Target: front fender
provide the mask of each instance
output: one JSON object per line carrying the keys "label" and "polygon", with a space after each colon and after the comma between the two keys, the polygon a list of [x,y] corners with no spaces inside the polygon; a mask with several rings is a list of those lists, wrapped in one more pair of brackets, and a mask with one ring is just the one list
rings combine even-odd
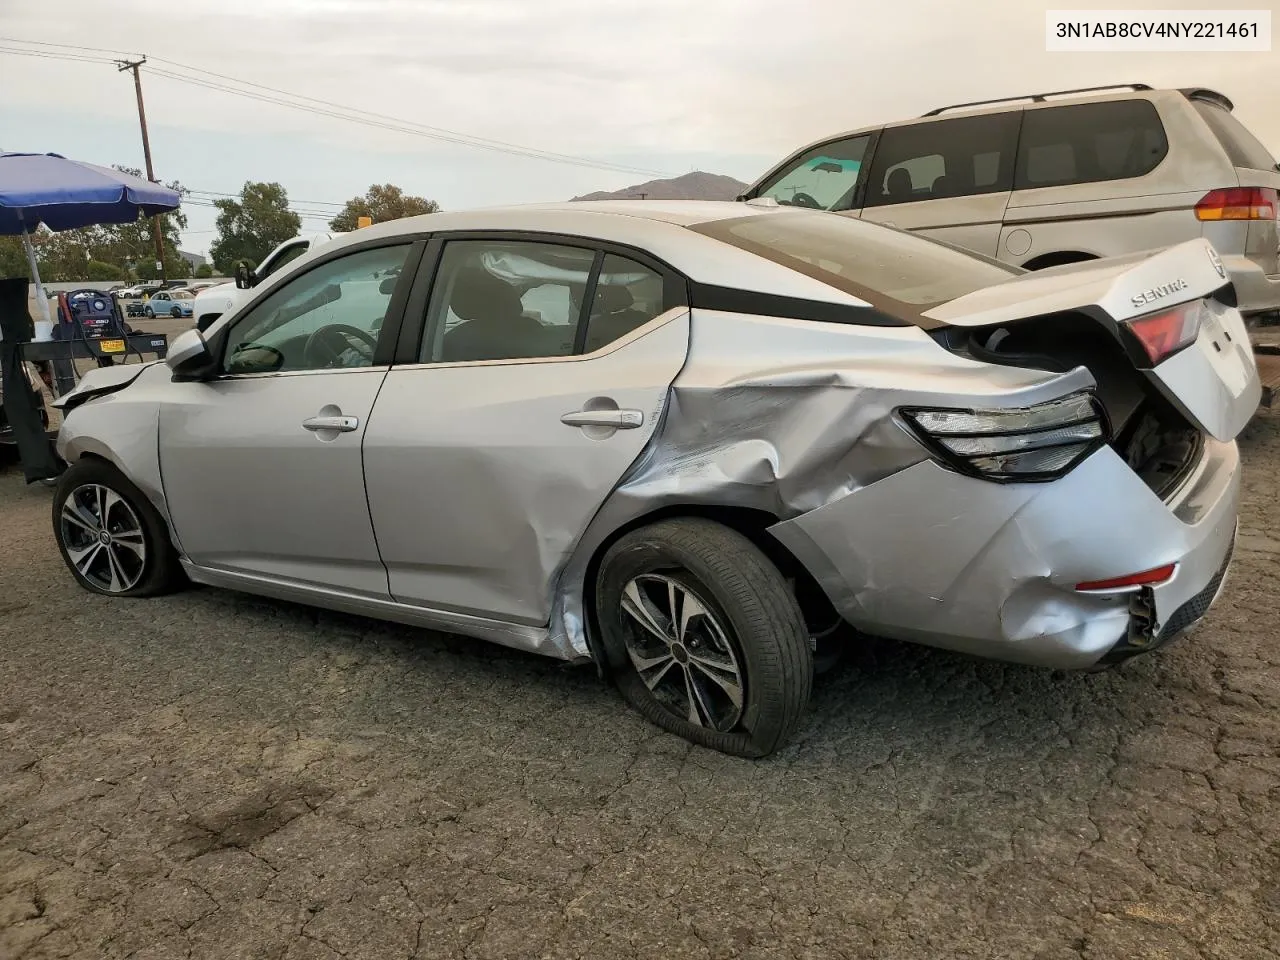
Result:
{"label": "front fender", "polygon": [[132,364],[120,364],[92,369],[84,374],[74,389],[53,400],[52,405],[67,414],[88,400],[122,389],[132,383],[148,368],[160,363],[157,359],[146,363]]}

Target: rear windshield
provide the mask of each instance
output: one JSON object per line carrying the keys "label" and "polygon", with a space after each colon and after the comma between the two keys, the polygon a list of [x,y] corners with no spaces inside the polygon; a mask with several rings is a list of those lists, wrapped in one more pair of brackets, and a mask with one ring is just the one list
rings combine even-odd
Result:
{"label": "rear windshield", "polygon": [[945,245],[890,228],[832,214],[794,214],[780,213],[694,224],[694,230],[807,275],[883,308],[903,305],[915,314],[987,286],[1004,282],[1023,272]]}
{"label": "rear windshield", "polygon": [[1193,101],[1195,108],[1208,125],[1227,154],[1233,166],[1257,170],[1274,170],[1276,162],[1266,147],[1231,113],[1220,106],[1203,101]]}

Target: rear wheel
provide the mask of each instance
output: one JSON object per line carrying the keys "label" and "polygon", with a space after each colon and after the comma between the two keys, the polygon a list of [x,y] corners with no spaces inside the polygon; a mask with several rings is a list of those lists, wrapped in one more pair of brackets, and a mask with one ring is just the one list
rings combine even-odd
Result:
{"label": "rear wheel", "polygon": [[606,552],[597,578],[596,609],[604,655],[623,696],[652,722],[694,743],[739,756],[762,757],[782,746],[794,732],[809,698],[814,664],[804,617],[785,579],[753,543],[733,530],[705,519],[682,518],[663,521],[627,534]]}
{"label": "rear wheel", "polygon": [[153,309],[149,306],[144,308],[143,314],[147,318],[154,318],[154,314]]}
{"label": "rear wheel", "polygon": [[59,478],[53,501],[53,526],[60,553],[78,583],[90,591],[111,596],[148,596],[172,591],[185,579],[165,523],[146,497],[114,465],[89,457],[72,464]]}

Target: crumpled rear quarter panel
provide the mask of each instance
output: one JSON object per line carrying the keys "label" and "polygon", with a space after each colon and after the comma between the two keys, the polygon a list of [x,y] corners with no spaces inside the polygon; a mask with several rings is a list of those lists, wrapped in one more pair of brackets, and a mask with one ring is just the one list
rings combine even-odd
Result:
{"label": "crumpled rear quarter panel", "polygon": [[681,506],[731,506],[764,511],[783,522],[813,511],[928,459],[925,449],[899,424],[894,411],[902,405],[1025,406],[1094,386],[1092,375],[1082,367],[1064,374],[982,364],[948,353],[920,329],[837,325],[694,309],[688,361],[673,385],[662,425],[651,444],[595,516],[562,573],[551,629],[556,644],[587,656],[585,597],[590,560],[616,531],[662,509]]}

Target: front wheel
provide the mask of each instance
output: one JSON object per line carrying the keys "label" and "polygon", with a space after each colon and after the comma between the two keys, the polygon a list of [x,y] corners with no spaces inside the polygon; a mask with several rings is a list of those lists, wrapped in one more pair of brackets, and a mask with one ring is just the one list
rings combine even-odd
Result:
{"label": "front wheel", "polygon": [[76,581],[87,590],[105,595],[140,597],[168,592],[183,583],[184,575],[164,521],[139,489],[114,466],[102,460],[87,457],[72,464],[59,478],[53,500],[52,520],[59,551]]}
{"label": "front wheel", "polygon": [[154,318],[154,313],[151,307],[145,307],[143,313],[146,318],[150,319]]}
{"label": "front wheel", "polygon": [[183,315],[181,309],[177,307],[173,307],[170,313],[171,317],[175,318],[179,318]]}
{"label": "front wheel", "polygon": [[652,722],[694,743],[737,756],[764,757],[783,745],[792,735],[807,704],[812,683],[813,661],[805,619],[785,579],[756,546],[736,531],[700,518],[678,518],[654,524],[625,535],[605,553],[597,578],[596,611],[604,657],[623,696]]}

